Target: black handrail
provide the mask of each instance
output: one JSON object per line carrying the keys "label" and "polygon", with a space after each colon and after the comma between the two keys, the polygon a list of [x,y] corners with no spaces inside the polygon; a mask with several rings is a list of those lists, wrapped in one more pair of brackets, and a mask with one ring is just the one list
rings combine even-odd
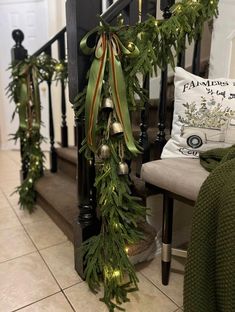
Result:
{"label": "black handrail", "polygon": [[65,33],[66,31],[66,27],[65,27],[61,30],[54,36],[45,44],[39,49],[34,53],[33,54],[32,56],[38,56],[42,53],[46,51],[49,47],[61,37],[61,35]]}

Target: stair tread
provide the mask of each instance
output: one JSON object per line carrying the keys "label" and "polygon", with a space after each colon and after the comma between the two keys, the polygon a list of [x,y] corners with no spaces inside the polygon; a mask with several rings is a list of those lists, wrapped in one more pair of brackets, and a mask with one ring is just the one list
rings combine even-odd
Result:
{"label": "stair tread", "polygon": [[75,147],[69,147],[65,148],[58,148],[56,149],[57,153],[57,154],[59,157],[64,159],[74,164],[78,163],[77,162],[77,148]]}
{"label": "stair tread", "polygon": [[68,222],[72,225],[78,214],[77,201],[76,181],[73,180],[60,172],[51,174],[50,171],[45,171],[43,177],[37,182],[36,186],[36,190],[40,195],[42,197]]}

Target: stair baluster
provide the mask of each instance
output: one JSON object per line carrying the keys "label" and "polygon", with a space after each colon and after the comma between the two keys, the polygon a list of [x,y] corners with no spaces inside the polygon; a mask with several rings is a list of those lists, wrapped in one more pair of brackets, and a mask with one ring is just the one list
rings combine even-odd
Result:
{"label": "stair baluster", "polygon": [[[179,53],[177,61],[177,66],[184,68],[185,68],[185,49],[183,49],[182,52]],[[169,126],[170,132],[170,134],[172,130],[173,116],[174,104],[174,100],[173,98],[171,105],[169,109],[170,109]],[[185,45],[185,40],[184,43]]]}
{"label": "stair baluster", "polygon": [[185,50],[183,50],[183,51],[179,53],[179,54],[177,62],[177,66],[184,68],[185,68]]}
{"label": "stair baluster", "polygon": [[192,73],[196,75],[200,75],[200,63],[201,47],[201,38],[199,38],[195,41],[193,57],[192,68]]}
{"label": "stair baluster", "polygon": [[[15,44],[11,50],[11,53],[12,63],[18,62],[23,60],[27,58],[28,54],[27,50],[22,46],[22,43],[24,39],[24,33],[19,29],[17,29],[12,32],[12,37],[15,42]],[[26,161],[24,157],[23,159],[23,146],[21,141],[20,143],[21,163],[21,169],[20,174],[21,182],[26,179],[28,172],[28,166],[27,159]]]}
{"label": "stair baluster", "polygon": [[[156,144],[157,149],[156,150],[156,159],[159,159],[163,148],[166,142],[165,131],[166,112],[167,98],[168,73],[168,71],[167,64],[165,68],[161,73],[161,86],[160,93],[159,114],[159,118],[158,129],[159,131],[157,135]],[[160,7],[163,12],[163,17],[164,19],[168,19],[170,18],[172,14],[170,10],[170,7],[176,2],[173,0],[161,0]]]}
{"label": "stair baluster", "polygon": [[155,0],[145,0],[143,1],[142,2],[142,11],[141,13],[142,17],[142,21],[145,21],[148,17],[149,15],[156,16],[157,8],[157,1]]}
{"label": "stair baluster", "polygon": [[[143,84],[143,88],[147,91],[147,95],[146,95],[148,99],[144,104],[144,108],[141,112],[141,119],[140,128],[141,132],[140,134],[139,143],[143,150],[142,163],[148,162],[150,159],[150,150],[148,134],[149,120],[149,111],[150,83],[150,76],[149,74],[144,77]],[[146,1],[142,1],[141,14],[141,20],[144,21],[147,19],[149,14],[155,16],[156,16],[156,1],[154,0],[150,0]]]}
{"label": "stair baluster", "polygon": [[[57,157],[56,150],[54,145],[55,141],[54,126],[54,121],[52,103],[51,84],[51,78],[47,80],[48,92],[48,97],[49,117],[49,128],[50,148],[50,171],[53,173],[57,172]],[[52,53],[51,48],[51,46],[50,46],[46,48],[45,53],[51,57]]]}
{"label": "stair baluster", "polygon": [[74,120],[74,146],[77,146],[77,134],[76,121],[76,117]]}
{"label": "stair baluster", "polygon": [[132,1],[129,5],[128,7],[129,11],[128,9],[129,24],[132,25],[137,23],[138,22],[139,12],[139,6],[138,2],[140,1]]}
{"label": "stair baluster", "polygon": [[[62,78],[60,82],[61,84],[61,111],[62,115],[61,130],[61,146],[64,147],[68,147],[68,130],[66,118],[66,105],[65,88],[65,84],[63,79]],[[61,61],[65,61],[66,56],[65,53],[65,35],[66,34],[62,33],[58,40],[58,50],[59,60]]]}
{"label": "stair baluster", "polygon": [[147,129],[148,131],[149,117],[149,93],[150,83],[150,79],[149,75],[146,75],[145,79],[144,77],[143,87],[146,91],[147,89],[147,95],[148,99],[144,104],[144,108],[141,112],[141,118],[140,129],[141,131],[139,141],[140,146],[143,148],[142,163],[148,162],[150,159],[150,150],[148,134]]}

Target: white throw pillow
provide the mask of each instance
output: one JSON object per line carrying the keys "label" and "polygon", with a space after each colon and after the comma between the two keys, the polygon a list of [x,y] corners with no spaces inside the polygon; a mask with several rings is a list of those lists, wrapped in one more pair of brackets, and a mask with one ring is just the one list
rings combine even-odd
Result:
{"label": "white throw pillow", "polygon": [[219,147],[227,147],[235,143],[235,80],[221,78],[219,79],[204,79],[190,73],[179,67],[175,68],[175,95],[174,112],[171,138],[164,147],[161,158],[185,157],[196,158],[199,156],[199,152]]}

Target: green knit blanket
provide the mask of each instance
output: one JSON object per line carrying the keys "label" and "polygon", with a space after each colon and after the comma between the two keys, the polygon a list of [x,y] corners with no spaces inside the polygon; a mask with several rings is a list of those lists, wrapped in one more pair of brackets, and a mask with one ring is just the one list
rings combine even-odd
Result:
{"label": "green knit blanket", "polygon": [[191,239],[189,247],[185,273],[184,286],[184,312],[230,312],[235,311],[235,145],[230,148],[216,149],[205,152],[200,155],[200,159],[202,166],[211,172],[201,188],[194,210]]}

